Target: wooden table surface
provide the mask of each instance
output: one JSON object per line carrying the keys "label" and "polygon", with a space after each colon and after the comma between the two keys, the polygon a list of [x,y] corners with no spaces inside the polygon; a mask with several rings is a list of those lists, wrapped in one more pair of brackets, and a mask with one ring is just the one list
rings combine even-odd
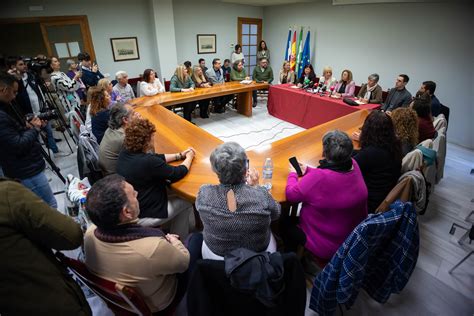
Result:
{"label": "wooden table surface", "polygon": [[[172,185],[173,189],[181,196],[193,202],[201,185],[206,184],[218,184],[218,179],[211,168],[209,158],[214,148],[224,142],[200,128],[185,120],[154,101],[145,102],[146,106],[139,106],[134,109],[154,124],[157,130],[155,137],[155,152],[160,153],[175,153],[192,146],[197,151],[189,173],[186,177]],[[329,130],[338,129],[344,131],[350,135],[362,125],[369,112],[365,109],[312,128],[286,138],[276,141],[269,145],[247,152],[250,162],[250,167],[258,170],[261,178],[262,169],[265,158],[271,157],[274,164],[274,170],[272,182],[273,186],[271,193],[275,200],[285,202],[285,188],[289,167],[288,158],[295,156],[301,162],[316,166],[322,157],[322,136]],[[359,145],[355,143],[355,148]]]}

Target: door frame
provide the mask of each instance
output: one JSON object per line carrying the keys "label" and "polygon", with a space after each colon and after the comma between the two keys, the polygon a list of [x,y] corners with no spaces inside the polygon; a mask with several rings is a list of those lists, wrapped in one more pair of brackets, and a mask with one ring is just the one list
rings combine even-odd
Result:
{"label": "door frame", "polygon": [[[258,18],[254,18],[238,17],[237,24],[237,39],[238,43],[242,46],[242,24],[257,24],[257,53],[258,51],[258,45],[262,39],[262,31],[263,19]],[[250,61],[250,56],[246,56],[244,57]],[[256,60],[256,67],[258,64],[258,60]]]}

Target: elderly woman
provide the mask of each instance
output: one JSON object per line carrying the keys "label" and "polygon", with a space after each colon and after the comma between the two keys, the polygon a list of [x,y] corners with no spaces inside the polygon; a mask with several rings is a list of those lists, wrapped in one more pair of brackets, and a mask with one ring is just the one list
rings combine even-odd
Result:
{"label": "elderly woman", "polygon": [[[105,90],[101,89],[98,87],[91,87],[88,92],[90,104],[88,110],[88,117],[90,117],[91,127],[92,134],[96,137],[98,143],[100,144],[105,132],[108,127],[108,123],[110,114],[109,106],[111,99],[109,93]],[[86,120],[86,127],[87,125],[87,118]]]}
{"label": "elderly woman", "polygon": [[401,143],[402,158],[407,154],[407,153],[411,151],[417,146],[418,142],[418,120],[417,113],[413,109],[400,107],[396,109],[391,113],[391,117],[393,122],[396,134]]}
{"label": "elderly woman", "polygon": [[283,63],[281,70],[280,70],[278,82],[280,84],[284,84],[288,83],[293,84],[295,83],[296,77],[295,72],[292,70],[291,69],[290,62],[285,60]]}
{"label": "elderly woman", "polygon": [[[179,180],[186,176],[194,157],[194,151],[191,147],[181,153],[167,154],[154,154],[154,137],[156,130],[153,124],[148,119],[133,119],[125,128],[124,148],[119,155],[116,168],[117,174],[121,175],[135,188],[140,207],[139,224],[143,226],[159,226],[170,221],[170,231],[180,236],[182,240],[187,236],[189,228],[189,215],[192,209],[192,205],[167,191],[168,184]],[[169,165],[170,162],[184,160],[182,163],[176,166]]]}
{"label": "elderly woman", "polygon": [[297,243],[302,244],[317,258],[323,261],[329,261],[355,227],[367,217],[367,190],[359,166],[351,157],[353,147],[352,142],[348,135],[338,130],[334,130],[326,133],[323,137],[323,157],[318,168],[311,168],[301,163],[303,175],[300,179],[291,165],[286,188],[286,197],[289,202],[302,202],[299,225],[296,229]]}
{"label": "elderly woman", "polygon": [[202,250],[203,258],[221,260],[229,252],[238,248],[246,248],[257,252],[268,251],[273,252],[277,249],[270,228],[270,223],[280,217],[280,206],[263,187],[258,186],[258,174],[255,169],[248,171],[248,159],[244,149],[236,143],[230,142],[219,146],[211,153],[210,160],[213,171],[217,174],[220,184],[216,185],[203,185],[200,189],[196,201],[196,208],[199,213],[204,225],[203,235],[204,239]]}
{"label": "elderly woman", "polygon": [[327,66],[323,68],[323,74],[319,80],[319,84],[323,83],[322,87],[326,87],[327,90],[331,89],[329,88],[335,85],[337,81],[335,77],[333,77],[333,71],[331,67]]}
{"label": "elderly woman", "polygon": [[347,69],[346,69],[342,72],[340,81],[336,84],[333,97],[339,98],[354,97],[355,86],[355,82],[353,80],[353,76],[351,71]]}
{"label": "elderly woman", "polygon": [[375,73],[370,75],[369,75],[367,84],[362,84],[361,89],[360,88],[357,98],[358,96],[359,102],[360,101],[365,104],[370,103],[382,103],[383,99],[382,98],[382,89],[378,84],[379,79],[379,75]]}
{"label": "elderly woman", "polygon": [[[185,66],[180,64],[176,69],[174,74],[171,78],[170,83],[170,92],[193,92],[195,85]],[[183,108],[183,117],[190,122],[192,121],[191,115],[195,108],[197,102],[190,102],[188,103],[180,104]]]}
{"label": "elderly woman", "polygon": [[251,77],[247,76],[245,68],[243,67],[243,63],[241,60],[237,60],[233,65],[230,75],[230,80],[232,81],[236,81],[249,80],[250,78]]}
{"label": "elderly woman", "polygon": [[143,80],[140,84],[140,95],[145,96],[151,96],[156,95],[156,94],[165,92],[165,88],[157,77],[155,71],[151,69],[146,69],[143,74]]}
{"label": "elderly woman", "polygon": [[128,84],[128,74],[124,71],[118,71],[115,76],[117,81],[117,83],[113,88],[113,94],[115,95],[115,99],[116,101],[127,102],[132,99],[136,97],[133,90],[130,84]]}

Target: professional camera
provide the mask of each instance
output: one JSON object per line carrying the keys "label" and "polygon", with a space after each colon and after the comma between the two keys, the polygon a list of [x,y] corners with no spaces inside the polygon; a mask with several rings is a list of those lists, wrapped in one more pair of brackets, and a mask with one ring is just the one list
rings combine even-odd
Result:
{"label": "professional camera", "polygon": [[43,69],[44,69],[48,72],[46,73],[51,73],[52,71],[51,64],[51,60],[49,59],[43,59],[35,57],[36,58],[25,58],[23,59],[26,64],[27,64],[29,70],[37,74],[41,74]]}
{"label": "professional camera", "polygon": [[25,118],[27,122],[30,122],[35,116],[39,118],[41,120],[49,121],[50,120],[58,119],[59,116],[55,109],[51,110],[47,110],[42,112],[37,115],[30,113],[26,114]]}

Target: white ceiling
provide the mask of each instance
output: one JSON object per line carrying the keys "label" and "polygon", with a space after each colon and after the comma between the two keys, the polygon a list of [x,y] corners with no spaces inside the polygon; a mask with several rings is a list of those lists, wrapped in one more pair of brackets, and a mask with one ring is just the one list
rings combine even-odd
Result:
{"label": "white ceiling", "polygon": [[[222,2],[239,4],[257,6],[269,6],[289,4],[302,3],[327,1],[329,0],[216,0]],[[387,3],[395,3],[418,2],[445,2],[448,0],[332,0],[332,5],[339,5],[362,4]],[[468,2],[465,0],[456,0],[456,2]]]}
{"label": "white ceiling", "polygon": [[266,6],[281,5],[286,4],[303,3],[320,1],[322,0],[218,0],[222,2],[241,4],[256,6]]}

